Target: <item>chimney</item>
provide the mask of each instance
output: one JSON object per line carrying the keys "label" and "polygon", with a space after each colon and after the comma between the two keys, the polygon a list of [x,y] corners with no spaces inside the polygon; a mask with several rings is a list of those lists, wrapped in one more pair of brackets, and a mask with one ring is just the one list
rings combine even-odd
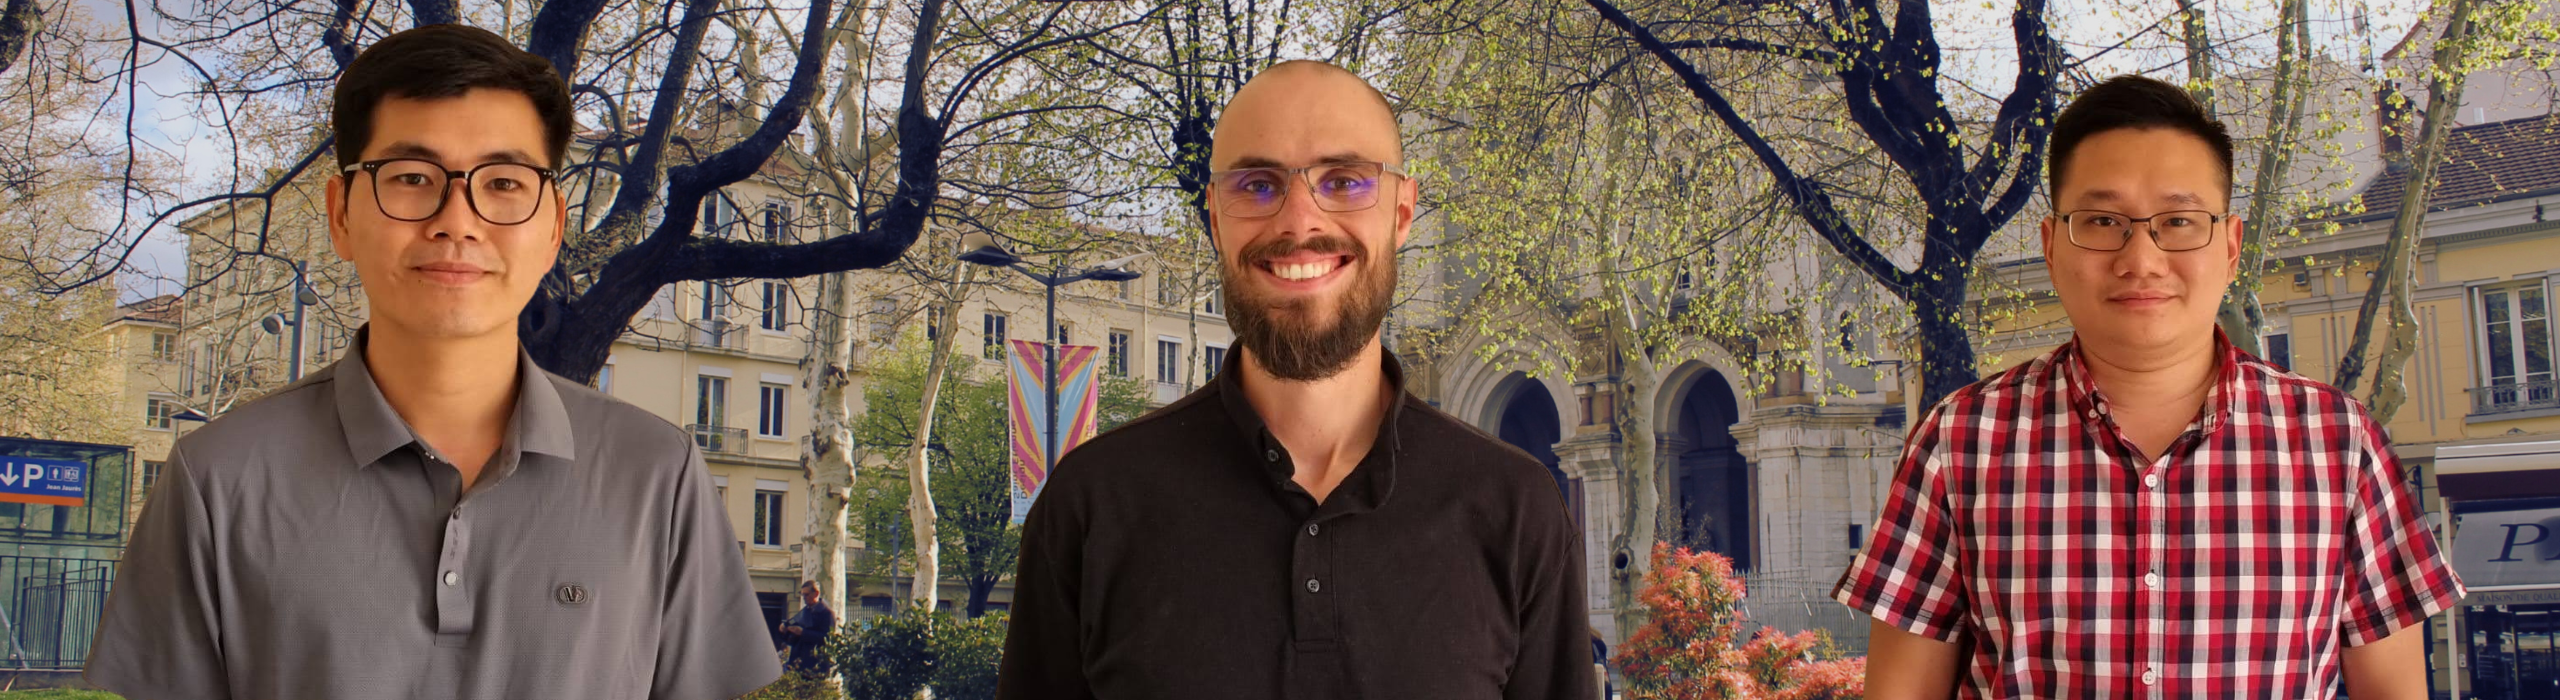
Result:
{"label": "chimney", "polygon": [[2387,81],[2376,91],[2375,128],[2382,154],[2386,160],[2401,156],[2405,149],[2404,137],[2409,125],[2409,105]]}

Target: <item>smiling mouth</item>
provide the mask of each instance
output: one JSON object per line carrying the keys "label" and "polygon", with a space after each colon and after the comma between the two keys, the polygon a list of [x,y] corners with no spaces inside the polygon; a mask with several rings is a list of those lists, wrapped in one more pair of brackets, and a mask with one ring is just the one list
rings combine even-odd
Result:
{"label": "smiling mouth", "polygon": [[1302,281],[1322,277],[1341,267],[1348,262],[1348,256],[1334,256],[1306,262],[1288,263],[1263,262],[1260,266],[1278,278],[1289,281]]}

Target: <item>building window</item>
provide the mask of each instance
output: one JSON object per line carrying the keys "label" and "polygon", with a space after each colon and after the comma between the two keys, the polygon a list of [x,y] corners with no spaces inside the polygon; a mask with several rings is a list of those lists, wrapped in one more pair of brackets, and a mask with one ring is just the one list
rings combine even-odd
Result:
{"label": "building window", "polygon": [[785,416],[784,403],[787,392],[787,386],[772,384],[761,384],[759,394],[758,435],[769,437],[780,437],[784,435],[784,424]]}
{"label": "building window", "polygon": [[784,492],[759,489],[755,493],[753,530],[754,534],[753,544],[760,546],[782,546],[782,506]]}
{"label": "building window", "polygon": [[2278,333],[2267,336],[2264,346],[2265,353],[2262,359],[2290,372],[2290,339],[2288,333]]}
{"label": "building window", "polygon": [[1128,359],[1132,337],[1129,331],[1115,329],[1109,332],[1108,345],[1108,369],[1113,376],[1129,376]]}
{"label": "building window", "polygon": [[609,394],[612,392],[613,366],[608,364],[600,368],[596,377],[594,387],[600,392]]}
{"label": "building window", "polygon": [[1842,312],[1839,317],[1838,331],[1840,347],[1844,355],[1855,356],[1858,352],[1858,344],[1856,338],[1856,327],[1853,315],[1848,312]]}
{"label": "building window", "polygon": [[1157,366],[1157,382],[1170,384],[1179,382],[1181,343],[1171,340],[1159,339],[1157,346],[1158,361]]}
{"label": "building window", "polygon": [[767,202],[763,212],[763,241],[767,243],[783,243],[786,239],[787,227],[793,210],[787,205],[779,202]]}
{"label": "building window", "polygon": [[728,379],[709,375],[698,376],[697,411],[696,424],[716,428],[725,426],[725,412],[726,390]]}
{"label": "building window", "polygon": [[2475,392],[2475,413],[2560,407],[2554,399],[2552,348],[2545,289],[2539,285],[2479,291],[2482,350],[2481,363],[2484,389]]}
{"label": "building window", "polygon": [[713,191],[705,196],[702,203],[699,225],[702,236],[714,238],[725,238],[732,235],[739,218],[735,205],[727,200],[724,194],[718,191]]}
{"label": "building window", "polygon": [[1211,288],[1204,296],[1204,300],[1202,304],[1202,312],[1207,314],[1216,315],[1222,315],[1221,298],[1214,284]]}
{"label": "building window", "polygon": [[165,464],[163,461],[146,461],[142,464],[144,468],[141,483],[143,494],[147,497],[150,490],[157,481]]}
{"label": "building window", "polygon": [[1694,287],[1694,274],[1688,267],[1684,266],[1675,272],[1673,283],[1674,291],[1688,291]]}
{"label": "building window", "polygon": [[1124,279],[1116,282],[1117,286],[1117,298],[1123,301],[1131,300],[1134,281],[1129,279]]}
{"label": "building window", "polygon": [[1220,370],[1228,348],[1216,346],[1204,346],[1204,361],[1205,376],[1215,376]]}
{"label": "building window", "polygon": [[1171,308],[1178,308],[1181,304],[1181,296],[1179,288],[1168,279],[1159,279],[1156,286],[1159,305]]}
{"label": "building window", "polygon": [[899,302],[896,297],[881,297],[874,299],[871,305],[871,316],[870,327],[872,337],[876,339],[890,339],[896,329],[894,322]]}
{"label": "building window", "polygon": [[786,284],[778,281],[763,281],[761,285],[760,314],[759,327],[768,330],[780,331],[784,329],[786,321],[785,304],[788,298],[788,288]]}
{"label": "building window", "polygon": [[700,297],[700,306],[697,318],[707,320],[726,316],[731,299],[731,291],[717,282],[705,281],[703,285],[703,292]]}
{"label": "building window", "polygon": [[1007,316],[991,312],[984,315],[984,325],[982,339],[982,356],[988,359],[1002,359],[1007,337]]}
{"label": "building window", "polygon": [[173,416],[180,410],[174,402],[154,397],[147,399],[145,421],[145,426],[152,429],[161,430],[173,430],[174,423]]}
{"label": "building window", "polygon": [[173,361],[177,359],[178,349],[178,341],[176,333],[162,332],[153,332],[151,339],[151,358],[160,361]]}

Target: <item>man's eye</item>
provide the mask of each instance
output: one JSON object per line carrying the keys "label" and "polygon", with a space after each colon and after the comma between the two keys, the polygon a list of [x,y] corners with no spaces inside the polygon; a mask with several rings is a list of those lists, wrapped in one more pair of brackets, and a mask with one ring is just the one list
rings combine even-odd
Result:
{"label": "man's eye", "polygon": [[426,175],[411,173],[406,174],[396,174],[391,177],[392,182],[397,185],[409,187],[422,187],[431,184]]}
{"label": "man's eye", "polygon": [[496,178],[487,182],[483,187],[494,192],[515,192],[524,188],[524,184],[512,178]]}
{"label": "man's eye", "polygon": [[2094,226],[2108,227],[2123,226],[2122,220],[2117,217],[2105,215],[2093,215],[2088,218],[2088,223]]}
{"label": "man's eye", "polygon": [[2180,216],[2168,218],[2161,222],[2161,226],[2172,228],[2185,228],[2197,225],[2197,221],[2191,217]]}

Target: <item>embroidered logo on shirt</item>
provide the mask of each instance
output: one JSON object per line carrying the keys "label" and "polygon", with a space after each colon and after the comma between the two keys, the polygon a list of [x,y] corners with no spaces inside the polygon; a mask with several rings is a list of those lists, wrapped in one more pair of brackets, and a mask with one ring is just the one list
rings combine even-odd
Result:
{"label": "embroidered logo on shirt", "polygon": [[559,585],[555,590],[555,599],[564,606],[578,606],[588,601],[591,596],[589,591],[582,585],[572,583]]}

